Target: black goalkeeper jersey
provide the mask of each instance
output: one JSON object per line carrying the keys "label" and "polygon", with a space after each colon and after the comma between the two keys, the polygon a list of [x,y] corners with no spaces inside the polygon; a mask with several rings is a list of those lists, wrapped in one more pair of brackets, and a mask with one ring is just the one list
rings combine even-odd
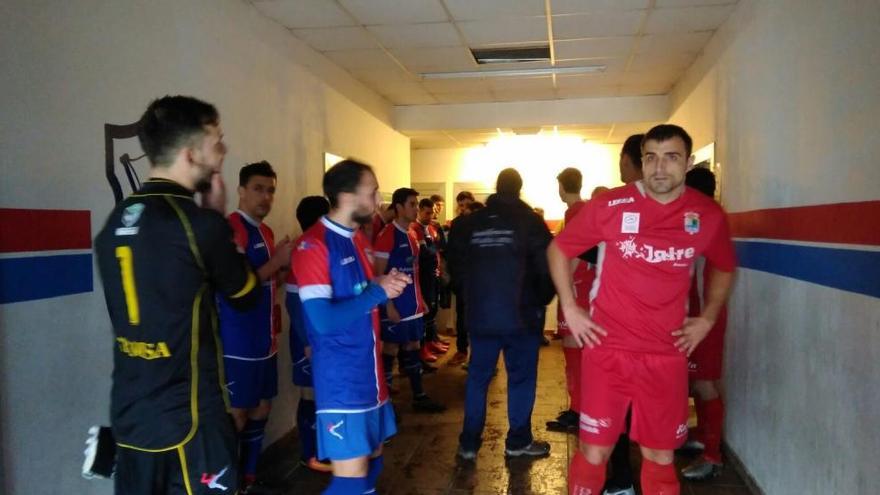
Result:
{"label": "black goalkeeper jersey", "polygon": [[111,396],[111,420],[116,441],[123,447],[154,451],[168,450],[184,444],[195,434],[200,418],[225,414],[227,406],[214,293],[220,293],[243,307],[255,303],[257,280],[233,242],[228,222],[220,213],[200,207],[193,202],[193,193],[175,182],[152,178],[137,192],[116,206],[95,241],[96,256],[115,338],[113,382]]}

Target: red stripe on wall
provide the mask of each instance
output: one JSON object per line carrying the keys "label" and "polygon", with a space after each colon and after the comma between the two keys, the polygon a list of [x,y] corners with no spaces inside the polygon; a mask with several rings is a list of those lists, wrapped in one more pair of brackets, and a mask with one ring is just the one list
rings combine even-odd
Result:
{"label": "red stripe on wall", "polygon": [[743,238],[762,238],[814,242],[872,245],[880,245],[880,200],[863,202],[843,203],[772,209],[749,211],[729,214],[733,236]]}
{"label": "red stripe on wall", "polygon": [[91,237],[90,210],[52,210],[0,208],[0,253],[73,249],[90,249],[92,245]]}

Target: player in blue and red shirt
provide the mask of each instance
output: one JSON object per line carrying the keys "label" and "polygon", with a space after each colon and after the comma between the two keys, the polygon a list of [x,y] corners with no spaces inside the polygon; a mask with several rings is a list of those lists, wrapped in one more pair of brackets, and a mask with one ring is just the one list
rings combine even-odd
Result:
{"label": "player in blue and red shirt", "polygon": [[[428,312],[421,293],[419,267],[419,242],[415,232],[410,228],[418,214],[418,192],[410,188],[401,188],[394,191],[390,208],[396,213],[394,219],[382,229],[373,246],[374,273],[386,274],[393,270],[409,275],[414,282],[406,288],[400,296],[389,301],[379,310],[382,317],[381,334],[383,345],[383,361],[386,383],[391,386],[395,356],[400,356],[400,367],[409,379],[412,389],[414,410],[424,412],[443,412],[445,407],[431,399],[422,389],[422,364],[420,358],[421,340],[424,336],[425,324],[423,316]],[[404,351],[399,353],[401,345]]]}
{"label": "player in blue and red shirt", "polygon": [[331,206],[330,213],[303,234],[296,245],[291,263],[307,323],[307,331],[311,352],[316,407],[318,455],[331,461],[334,477],[323,495],[356,495],[373,492],[382,466],[382,443],[397,432],[381,361],[378,306],[400,295],[412,281],[410,276],[395,270],[374,278],[368,252],[369,242],[358,227],[371,221],[378,201],[378,184],[371,167],[353,160],[345,160],[330,168],[324,175],[323,188]]}
{"label": "player in blue and red shirt", "polygon": [[218,297],[220,332],[224,356],[225,379],[233,415],[239,435],[243,488],[254,484],[258,459],[270,408],[270,401],[277,393],[277,335],[280,329],[280,308],[276,306],[276,287],[280,276],[289,264],[292,243],[286,236],[276,247],[272,229],[262,221],[271,211],[276,184],[276,175],[269,163],[264,161],[245,165],[239,172],[239,208],[228,217],[236,246],[245,256],[260,282],[258,305],[249,311],[236,310],[223,295]]}
{"label": "player in blue and red shirt", "polygon": [[[317,459],[316,414],[311,359],[311,348],[308,341],[307,322],[299,295],[299,287],[294,272],[290,270],[286,286],[286,303],[290,324],[289,342],[292,364],[292,381],[299,389],[299,402],[297,408],[296,422],[301,444],[301,464],[315,471],[322,472],[332,471],[330,464]],[[304,233],[329,212],[329,202],[322,196],[309,196],[302,199],[296,209],[296,217]]]}
{"label": "player in blue and red shirt", "polygon": [[[574,456],[569,473],[569,494],[599,493],[604,483],[608,458],[625,424],[626,412],[631,405],[631,438],[640,444],[642,455],[641,487],[645,495],[678,495],[681,490],[673,462],[673,451],[686,440],[688,411],[687,357],[708,334],[725,303],[732,283],[735,257],[724,211],[710,198],[685,186],[685,172],[693,165],[691,137],[680,127],[660,124],[649,131],[642,142],[644,180],[615,189],[588,202],[552,243],[547,253],[552,274],[571,334],[583,345],[580,431],[581,453]],[[569,260],[601,242],[597,273],[591,293],[590,312],[578,306],[572,289],[572,276]],[[704,309],[698,317],[687,318],[687,303],[693,265],[702,254],[714,267]]]}

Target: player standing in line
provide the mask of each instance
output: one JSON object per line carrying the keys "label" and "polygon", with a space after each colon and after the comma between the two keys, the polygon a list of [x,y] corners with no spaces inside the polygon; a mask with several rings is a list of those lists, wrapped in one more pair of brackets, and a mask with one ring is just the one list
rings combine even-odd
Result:
{"label": "player standing in line", "polygon": [[[691,480],[704,480],[719,475],[723,466],[721,454],[721,444],[724,414],[724,407],[719,389],[722,376],[723,346],[727,323],[727,311],[725,306],[720,313],[714,327],[691,355],[689,365],[691,387],[694,393],[698,425],[694,433],[694,441],[689,443],[702,450],[702,455],[682,471],[683,478]],[[690,294],[689,312],[692,317],[698,315],[706,303],[706,289],[712,285],[708,277],[712,272],[712,266],[702,257],[697,262]],[[714,173],[707,168],[695,168],[688,172],[685,179],[687,185],[705,194],[710,198],[714,198],[716,182]]]}
{"label": "player standing in line", "polygon": [[[286,305],[290,321],[290,332],[289,341],[292,364],[292,381],[300,390],[300,398],[297,408],[296,422],[301,444],[301,465],[318,472],[331,472],[333,467],[327,462],[321,462],[317,457],[316,413],[311,360],[311,346],[308,340],[307,324],[299,294],[299,290],[294,273],[289,271],[286,287]],[[301,228],[304,233],[329,212],[329,202],[322,196],[309,196],[302,199],[296,210],[296,216]]]}
{"label": "player standing in line", "polygon": [[445,407],[431,399],[424,391],[422,385],[422,364],[420,358],[421,341],[424,336],[425,326],[423,315],[428,312],[420,289],[420,247],[416,233],[410,228],[418,216],[418,192],[410,188],[401,188],[393,191],[391,207],[395,212],[394,219],[380,232],[373,247],[373,269],[376,274],[387,274],[393,270],[410,276],[415,283],[407,286],[401,295],[388,301],[380,311],[381,318],[382,357],[386,383],[391,387],[394,359],[399,356],[400,369],[407,375],[411,385],[413,410],[433,413],[445,411]]}
{"label": "player standing in line", "polygon": [[292,264],[307,323],[308,338],[312,351],[312,373],[315,389],[318,455],[331,461],[334,477],[323,495],[356,495],[373,492],[383,466],[382,443],[397,432],[382,365],[378,306],[400,295],[412,281],[410,277],[395,270],[374,278],[368,253],[369,241],[358,227],[372,220],[378,201],[378,184],[371,166],[349,159],[336,164],[324,174],[323,188],[332,210],[300,237],[294,252]]}
{"label": "player standing in line", "polygon": [[[685,172],[693,165],[691,137],[680,127],[662,124],[649,130],[642,142],[643,180],[616,189],[587,204],[548,248],[549,265],[571,333],[585,348],[582,354],[582,394],[580,426],[580,451],[573,459],[569,473],[569,494],[594,495],[601,492],[606,477],[606,463],[625,423],[626,412],[631,407],[631,435],[640,445],[643,458],[641,481],[643,493],[650,495],[678,495],[680,487],[673,462],[673,451],[687,438],[687,357],[712,329],[732,285],[735,257],[724,211],[712,200],[684,185]],[[570,259],[603,241],[595,281],[592,288],[590,313],[578,306],[573,292]],[[715,266],[702,315],[687,319],[686,308],[692,265],[701,254]]]}
{"label": "player standing in line", "polygon": [[236,246],[245,256],[259,280],[259,301],[256,307],[247,311],[238,311],[224,296],[218,296],[220,331],[223,347],[226,383],[234,418],[239,435],[243,490],[245,494],[256,480],[256,469],[271,405],[270,400],[277,395],[278,378],[277,369],[277,336],[280,331],[280,307],[276,305],[276,290],[283,272],[289,265],[292,244],[287,236],[275,246],[273,230],[262,220],[271,212],[276,184],[276,174],[268,162],[262,161],[244,166],[239,173],[239,208],[228,216]]}

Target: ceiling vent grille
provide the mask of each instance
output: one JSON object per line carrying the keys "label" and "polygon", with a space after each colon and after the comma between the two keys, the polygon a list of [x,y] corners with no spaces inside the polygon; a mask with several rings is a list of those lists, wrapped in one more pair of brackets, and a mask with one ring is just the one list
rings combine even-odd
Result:
{"label": "ceiling vent grille", "polygon": [[522,62],[550,62],[550,50],[549,45],[544,45],[540,46],[516,47],[470,49],[478,64],[524,63]]}

